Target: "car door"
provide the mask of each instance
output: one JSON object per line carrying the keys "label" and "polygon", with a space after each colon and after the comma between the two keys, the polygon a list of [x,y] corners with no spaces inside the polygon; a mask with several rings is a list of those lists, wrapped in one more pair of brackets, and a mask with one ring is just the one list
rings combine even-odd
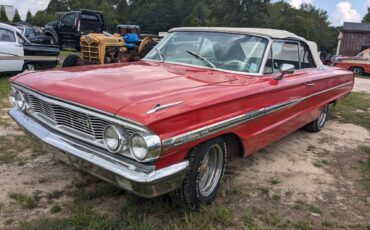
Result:
{"label": "car door", "polygon": [[[310,102],[306,99],[311,93],[308,83],[312,81],[312,72],[302,68],[300,61],[299,42],[291,40],[275,40],[272,44],[264,69],[266,76],[262,77],[264,81],[269,83],[264,85],[265,91],[262,98],[265,115],[256,122],[260,123],[253,126],[260,130],[251,131],[259,134],[248,140],[247,146],[253,146],[254,150],[259,149],[283,137],[313,120],[315,114],[310,109]],[[288,74],[284,74],[280,80],[279,68],[284,64],[292,64],[295,68],[294,73]]]}
{"label": "car door", "polygon": [[69,47],[73,47],[74,48],[76,43],[77,35],[76,28],[77,30],[77,13],[73,12],[72,12],[63,16],[59,23],[58,28],[58,32],[59,40],[62,42],[60,43]]}
{"label": "car door", "polygon": [[[23,61],[24,52],[22,44],[19,43],[16,37],[16,35],[14,31],[4,28],[0,28],[0,57],[2,58],[0,62],[0,72],[21,71],[23,67],[24,59]],[[20,58],[16,61],[15,58]]]}
{"label": "car door", "polygon": [[311,81],[306,83],[310,90],[310,97],[306,99],[310,104],[312,113],[315,113],[315,117],[318,117],[323,106],[333,101],[339,94],[343,94],[348,92],[348,88],[353,86],[346,84],[352,81],[353,77],[349,74],[345,75],[335,74],[332,69],[324,68],[318,69],[314,63],[309,47],[305,44],[301,43],[300,49],[301,57],[301,61],[303,70],[309,71],[312,77]]}

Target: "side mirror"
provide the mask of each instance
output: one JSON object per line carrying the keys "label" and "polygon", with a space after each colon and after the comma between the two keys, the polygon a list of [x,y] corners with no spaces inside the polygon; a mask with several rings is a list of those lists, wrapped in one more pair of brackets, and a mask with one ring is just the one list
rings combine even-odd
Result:
{"label": "side mirror", "polygon": [[276,76],[275,79],[276,80],[281,80],[285,74],[293,74],[295,70],[295,66],[291,64],[282,64],[279,69],[280,75]]}

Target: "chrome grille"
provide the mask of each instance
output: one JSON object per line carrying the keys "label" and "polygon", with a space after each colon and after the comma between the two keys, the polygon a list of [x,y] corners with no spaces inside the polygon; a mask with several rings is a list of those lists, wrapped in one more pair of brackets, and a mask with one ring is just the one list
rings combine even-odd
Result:
{"label": "chrome grille", "polygon": [[83,113],[62,107],[62,106],[52,104],[45,102],[34,96],[30,94],[26,94],[27,98],[32,107],[33,112],[39,113],[54,121],[58,125],[64,126],[73,129],[91,136],[95,139],[99,140],[103,139],[103,132],[106,125],[110,124],[109,122],[93,116],[87,115]]}

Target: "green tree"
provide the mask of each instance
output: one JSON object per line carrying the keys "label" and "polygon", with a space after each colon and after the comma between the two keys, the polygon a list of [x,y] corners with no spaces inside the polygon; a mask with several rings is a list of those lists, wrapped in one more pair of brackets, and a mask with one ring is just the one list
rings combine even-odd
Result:
{"label": "green tree", "polygon": [[13,22],[21,22],[21,19],[19,13],[17,9],[15,9],[15,13],[13,18]]}
{"label": "green tree", "polygon": [[129,8],[128,4],[126,0],[118,0],[116,3],[115,7],[117,16],[117,20],[119,24],[124,24],[128,22],[129,18]]}
{"label": "green tree", "polygon": [[368,7],[367,10],[367,12],[365,16],[363,17],[362,22],[365,23],[370,23],[370,7]]}
{"label": "green tree", "polygon": [[26,21],[27,23],[31,23],[32,21],[32,14],[30,10],[28,10],[27,13],[26,17]]}
{"label": "green tree", "polygon": [[161,31],[166,31],[171,28],[180,25],[180,22],[178,21],[177,12],[175,5],[178,1],[166,0],[132,0],[129,2],[130,8],[130,23],[140,25],[144,31],[153,33],[157,33]]}
{"label": "green tree", "polygon": [[61,12],[65,12],[69,10],[68,4],[69,6],[69,1],[65,0],[50,0],[50,1],[46,9],[46,12],[51,13]]}
{"label": "green tree", "polygon": [[4,22],[5,23],[9,22],[9,20],[6,14],[5,8],[2,6],[1,5],[0,14],[0,22]]}

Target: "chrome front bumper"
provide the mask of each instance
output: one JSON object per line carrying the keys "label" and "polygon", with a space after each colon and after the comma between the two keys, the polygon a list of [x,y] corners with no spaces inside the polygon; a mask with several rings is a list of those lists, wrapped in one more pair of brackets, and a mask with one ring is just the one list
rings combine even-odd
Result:
{"label": "chrome front bumper", "polygon": [[153,167],[147,167],[129,161],[123,161],[103,153],[104,151],[98,148],[62,135],[45,127],[19,109],[14,108],[9,111],[9,115],[18,123],[20,127],[44,143],[48,150],[52,150],[51,152],[58,158],[65,162],[93,175],[111,183],[121,188],[143,197],[150,198],[164,194],[176,189],[182,184],[189,162],[185,161],[157,170]]}

